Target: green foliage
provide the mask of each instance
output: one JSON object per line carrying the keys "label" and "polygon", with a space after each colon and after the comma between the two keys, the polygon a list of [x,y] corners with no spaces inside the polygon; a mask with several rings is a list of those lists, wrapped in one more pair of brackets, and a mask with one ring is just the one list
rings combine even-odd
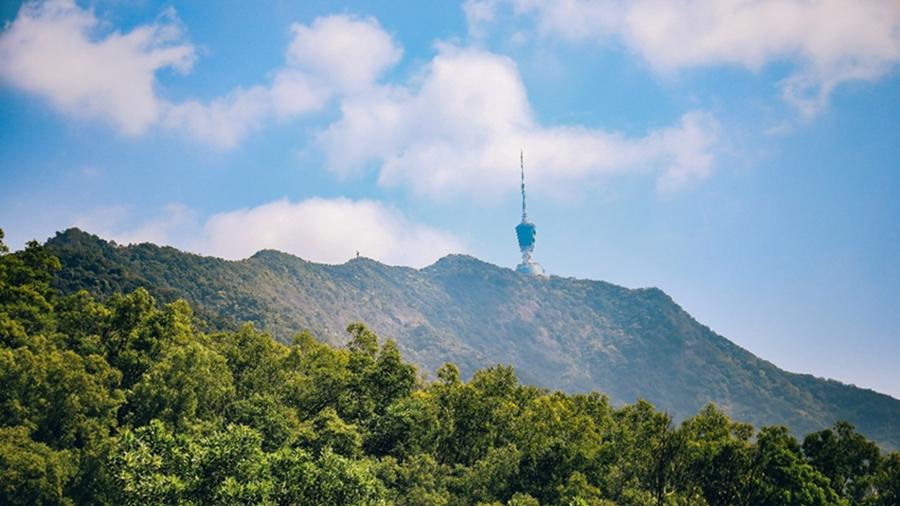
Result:
{"label": "green foliage", "polygon": [[188,485],[185,475],[189,475],[191,456],[186,454],[174,435],[159,421],[154,421],[148,425],[134,430],[125,426],[115,442],[115,446],[106,464],[114,478],[111,489],[107,492],[112,502],[128,505],[157,504],[175,504],[186,495]]}
{"label": "green foliage", "polygon": [[839,422],[833,428],[809,434],[803,441],[803,452],[814,466],[829,478],[832,488],[844,497],[860,502],[869,495],[871,487],[870,478],[879,465],[880,453],[877,445],[867,440],[849,423]]}
{"label": "green foliage", "polygon": [[107,436],[116,425],[117,410],[124,399],[118,387],[121,374],[96,355],[82,357],[69,350],[50,349],[36,353],[25,347],[13,349],[0,348],[0,426],[21,426],[27,428],[31,437],[56,449],[83,448],[93,440]]}
{"label": "green foliage", "polygon": [[58,265],[41,246],[31,245],[23,252],[0,255],[0,504],[216,505],[221,504],[399,506],[505,505],[509,506],[712,505],[895,505],[900,494],[900,453],[884,455],[846,422],[808,436],[801,446],[785,427],[765,427],[758,433],[710,405],[678,426],[646,400],[617,408],[602,394],[570,395],[520,384],[512,367],[496,366],[477,371],[467,383],[452,363],[439,368],[436,381],[424,381],[391,340],[382,341],[363,323],[349,325],[347,347],[329,346],[303,331],[288,346],[247,324],[230,331],[204,332],[188,304],[178,300],[161,304],[144,288],[99,299],[84,291],[61,297],[50,286]]}
{"label": "green foliage", "polygon": [[[274,251],[263,251],[237,262],[199,256],[149,244],[119,246],[73,228],[57,235],[46,244],[65,266],[51,284],[67,295],[84,289],[101,299],[143,288],[164,304],[183,298],[193,306],[200,330],[238,330],[238,322],[249,322],[287,344],[298,330],[306,329],[332,346],[347,343],[346,323],[360,319],[368,324],[369,334],[350,329],[361,360],[376,334],[394,338],[402,355],[431,373],[447,362],[456,363],[463,379],[472,377],[475,371],[499,363],[513,365],[526,383],[571,392],[604,391],[616,406],[645,398],[678,423],[697,413],[709,401],[726,407],[729,415],[757,426],[782,423],[799,435],[820,430],[839,420],[847,420],[884,448],[900,449],[900,401],[888,396],[831,381],[782,371],[704,327],[659,289],[629,289],[598,281],[553,277],[539,280],[465,256],[449,256],[422,270],[386,266],[367,259],[355,259],[341,265],[320,265]],[[338,410],[347,420],[368,416],[365,396],[354,414]],[[321,400],[308,399],[317,403],[307,409],[313,415],[325,407]],[[133,384],[125,371],[125,386]]]}
{"label": "green foliage", "polygon": [[830,486],[828,479],[803,458],[798,442],[783,425],[763,428],[759,435],[754,453],[754,479],[752,485],[751,503],[760,505],[777,504],[788,506],[836,505],[845,504]]}
{"label": "green foliage", "polygon": [[753,464],[752,445],[750,441],[753,431],[751,426],[731,421],[725,414],[713,405],[708,405],[699,414],[683,423],[680,433],[682,448],[678,457],[681,485],[693,491],[695,495],[703,496],[711,506],[723,506],[745,502],[750,491],[751,468]]}
{"label": "green foliage", "polygon": [[157,418],[173,427],[186,427],[197,421],[207,421],[216,419],[234,396],[232,376],[225,358],[202,344],[194,342],[179,346],[173,346],[146,372],[132,390],[129,396],[129,407],[132,424],[143,425]]}
{"label": "green foliage", "polygon": [[26,334],[41,334],[54,325],[54,317],[50,300],[54,294],[54,290],[49,286],[55,274],[61,267],[60,261],[35,241],[30,241],[24,250],[11,254],[5,254],[8,250],[0,238],[0,345],[17,346],[29,344],[25,338]]}
{"label": "green foliage", "polygon": [[65,486],[75,476],[77,465],[70,450],[55,451],[44,444],[35,442],[30,438],[28,429],[24,427],[1,427],[0,432],[0,504],[11,505],[35,505],[72,504],[71,500],[65,496]]}
{"label": "green foliage", "polygon": [[868,505],[887,506],[900,504],[900,453],[892,452],[887,457],[882,460],[878,470],[872,478],[871,483],[872,487],[864,503]]}

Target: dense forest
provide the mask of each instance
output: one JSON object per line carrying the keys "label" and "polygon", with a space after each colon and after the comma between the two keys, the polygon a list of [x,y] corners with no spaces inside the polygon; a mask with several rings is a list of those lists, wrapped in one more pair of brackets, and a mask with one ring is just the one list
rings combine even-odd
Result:
{"label": "dense forest", "polygon": [[83,291],[63,296],[51,286],[61,262],[35,241],[14,254],[4,247],[0,230],[0,504],[130,504],[467,505],[657,505],[661,504],[760,505],[896,505],[900,499],[900,453],[884,454],[846,422],[797,440],[784,426],[767,426],[758,431],[709,405],[679,425],[645,401],[616,408],[600,393],[572,395],[519,384],[511,367],[482,368],[466,383],[455,365],[445,364],[431,381],[402,358],[395,342],[381,340],[361,322],[348,325],[349,343],[341,348],[323,343],[305,331],[285,345],[247,324],[234,331],[201,332],[189,305],[184,300],[160,304],[143,288],[98,299]]}
{"label": "dense forest", "polygon": [[744,349],[700,323],[659,288],[628,288],[601,281],[554,276],[535,278],[464,255],[449,255],[422,269],[386,265],[362,256],[338,265],[316,263],[269,249],[235,262],[150,244],[119,245],[73,228],[49,238],[45,245],[63,265],[51,285],[65,295],[85,290],[100,300],[144,287],[160,304],[183,299],[191,306],[199,329],[207,332],[236,331],[244,321],[288,345],[299,330],[308,330],[319,340],[338,347],[347,345],[347,323],[361,320],[378,336],[393,339],[404,358],[432,376],[448,361],[459,367],[462,379],[471,379],[476,371],[498,364],[512,365],[522,383],[570,393],[603,392],[615,406],[646,399],[680,423],[713,402],[731,417],[757,426],[784,425],[800,437],[829,427],[837,420],[846,420],[885,450],[900,450],[900,399],[831,380],[786,371]]}

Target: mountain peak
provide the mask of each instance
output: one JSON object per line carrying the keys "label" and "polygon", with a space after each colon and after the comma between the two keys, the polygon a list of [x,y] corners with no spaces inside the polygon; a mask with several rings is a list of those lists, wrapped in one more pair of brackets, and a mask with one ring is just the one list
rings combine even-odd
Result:
{"label": "mountain peak", "polygon": [[306,263],[310,263],[310,262],[298,256],[280,250],[267,248],[258,251],[249,257],[248,259],[260,260],[293,261],[298,261]]}
{"label": "mountain peak", "polygon": [[106,243],[107,241],[98,236],[82,230],[77,227],[72,227],[58,232],[47,242],[65,243],[84,242]]}
{"label": "mountain peak", "polygon": [[510,270],[485,261],[473,256],[466,254],[449,254],[440,258],[432,264],[422,269],[424,271],[438,271],[465,270],[477,269],[494,270]]}

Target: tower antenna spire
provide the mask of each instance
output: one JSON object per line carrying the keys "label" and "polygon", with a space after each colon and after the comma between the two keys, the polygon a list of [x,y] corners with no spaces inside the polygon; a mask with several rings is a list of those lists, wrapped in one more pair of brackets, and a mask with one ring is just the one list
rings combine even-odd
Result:
{"label": "tower antenna spire", "polygon": [[523,149],[520,149],[520,158],[521,180],[522,207],[522,221],[523,223],[527,221],[526,202],[525,178],[524,163],[524,154]]}
{"label": "tower antenna spire", "polygon": [[543,276],[544,272],[540,265],[535,262],[532,258],[532,253],[534,249],[536,236],[536,228],[534,224],[528,221],[526,206],[525,172],[524,165],[524,149],[520,149],[521,190],[522,198],[522,221],[515,228],[518,243],[522,256],[522,262],[516,267],[516,271],[525,274],[535,276]]}

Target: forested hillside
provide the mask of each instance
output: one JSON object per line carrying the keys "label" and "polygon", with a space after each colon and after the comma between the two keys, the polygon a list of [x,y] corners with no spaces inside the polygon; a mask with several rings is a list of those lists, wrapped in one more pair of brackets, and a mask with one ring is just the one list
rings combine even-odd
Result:
{"label": "forested hillside", "polygon": [[513,365],[524,383],[571,392],[606,392],[615,405],[647,399],[680,422],[713,401],[733,418],[758,425],[785,424],[800,436],[829,427],[838,420],[848,420],[885,448],[900,448],[900,401],[882,394],[807,375],[788,373],[745,351],[695,320],[659,289],[628,289],[598,281],[553,277],[536,279],[465,256],[449,256],[422,270],[388,266],[361,257],[340,265],[316,264],[276,251],[263,251],[246,260],[235,262],[190,254],[150,244],[121,247],[72,228],[47,241],[47,248],[60,258],[63,267],[53,284],[65,294],[84,289],[102,298],[141,287],[165,303],[183,298],[192,304],[205,330],[233,330],[245,320],[288,344],[296,331],[304,328],[331,345],[345,345],[347,323],[362,320],[379,335],[394,338],[405,357],[433,374],[445,362],[457,363],[465,379],[477,370],[497,364]]}
{"label": "forested hillside", "polygon": [[878,447],[845,423],[808,435],[801,443],[783,427],[771,426],[757,432],[749,425],[733,421],[710,405],[679,425],[645,401],[616,408],[600,393],[571,395],[519,384],[512,368],[499,366],[478,370],[467,383],[453,364],[442,365],[431,382],[403,359],[393,340],[381,340],[363,324],[350,324],[346,347],[334,347],[300,331],[284,345],[247,324],[234,331],[201,332],[188,302],[160,304],[143,288],[97,300],[84,290],[65,296],[53,288],[61,263],[36,242],[20,252],[6,253],[0,232],[0,505],[74,504],[154,505],[158,504],[381,505],[736,505],[896,505],[900,496],[900,453],[880,454]]}

